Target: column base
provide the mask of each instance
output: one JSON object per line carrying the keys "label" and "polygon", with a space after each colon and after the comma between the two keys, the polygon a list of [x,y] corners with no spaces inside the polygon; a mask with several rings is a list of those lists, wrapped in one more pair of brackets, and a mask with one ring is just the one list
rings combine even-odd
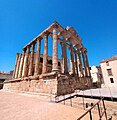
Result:
{"label": "column base", "polygon": [[34,73],[34,77],[36,75],[40,75],[38,73]]}
{"label": "column base", "polygon": [[61,70],[57,69],[52,69],[52,72],[58,71],[59,72]]}

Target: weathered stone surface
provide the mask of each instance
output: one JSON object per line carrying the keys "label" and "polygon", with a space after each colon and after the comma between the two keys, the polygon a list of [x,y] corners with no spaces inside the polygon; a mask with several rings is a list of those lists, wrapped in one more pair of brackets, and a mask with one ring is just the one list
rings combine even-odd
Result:
{"label": "weathered stone surface", "polygon": [[13,74],[12,78],[15,78],[16,70],[18,61],[19,53],[17,53],[16,56],[16,61]]}
{"label": "weathered stone surface", "polygon": [[19,66],[20,64],[21,54],[17,54],[18,57],[16,67],[15,74],[15,78],[18,78]]}
{"label": "weathered stone surface", "polygon": [[53,31],[53,57],[52,55],[53,59],[52,57],[53,61],[53,66],[52,71],[58,71],[58,43],[57,30],[55,28]]}
{"label": "weathered stone surface", "polygon": [[25,52],[24,52],[21,57],[21,60],[19,70],[18,78],[21,78],[22,76],[23,66],[24,60]]}
{"label": "weathered stone surface", "polygon": [[34,58],[34,54],[35,44],[32,44],[31,48],[32,46],[32,50],[31,53],[30,58],[29,71],[28,75],[31,76],[33,75],[33,66]]}
{"label": "weathered stone surface", "polygon": [[68,65],[67,58],[66,47],[65,42],[64,40],[61,44],[62,50],[62,73],[68,74]]}
{"label": "weathered stone surface", "polygon": [[40,53],[41,41],[40,39],[37,39],[37,50],[36,55],[35,68],[35,73],[33,74],[38,75],[39,74],[39,70],[40,58]]}
{"label": "weathered stone surface", "polygon": [[48,35],[45,35],[44,47],[44,51],[43,62],[42,73],[44,73],[42,74],[47,73],[47,63],[48,51]]}
{"label": "weathered stone surface", "polygon": [[23,77],[27,77],[28,75],[29,62],[29,58],[30,48],[28,45],[27,50],[25,54],[24,62],[23,73]]}

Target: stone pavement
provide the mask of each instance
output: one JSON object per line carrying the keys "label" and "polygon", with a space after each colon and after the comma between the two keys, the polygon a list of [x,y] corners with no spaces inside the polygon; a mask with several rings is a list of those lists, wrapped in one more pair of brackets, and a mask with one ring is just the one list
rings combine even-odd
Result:
{"label": "stone pavement", "polygon": [[56,103],[48,102],[48,96],[33,95],[20,93],[16,93],[10,92],[0,91],[0,120],[75,120],[81,115],[85,112],[83,109],[76,107],[78,108],[67,106],[62,104]]}

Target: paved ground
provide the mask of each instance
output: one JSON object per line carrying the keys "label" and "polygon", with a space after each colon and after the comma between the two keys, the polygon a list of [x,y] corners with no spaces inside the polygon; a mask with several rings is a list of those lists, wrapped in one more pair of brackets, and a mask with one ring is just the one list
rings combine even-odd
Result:
{"label": "paved ground", "polygon": [[40,95],[32,96],[34,95],[23,94],[0,91],[0,120],[76,120],[84,111],[83,109],[67,106],[66,105],[49,102],[48,101],[48,97],[46,96],[38,96]]}
{"label": "paved ground", "polygon": [[[81,98],[73,98],[72,101],[72,108],[70,105],[70,100],[67,100],[64,106],[63,102],[61,103],[48,102],[50,101],[50,97],[48,96],[44,96],[37,94],[18,93],[0,91],[0,120],[77,120],[77,118],[83,114],[86,110],[83,109],[83,99]],[[107,110],[109,116],[113,115],[113,120],[117,120],[117,102],[112,102],[106,101]],[[97,120],[98,118],[98,116],[97,109],[94,109],[93,114],[93,120]],[[92,103],[90,102],[96,103],[97,101],[98,100],[86,99],[85,97],[84,102],[87,103],[85,102]],[[89,114],[83,119],[81,120],[88,120],[89,118]],[[88,107],[87,111],[89,109]],[[105,119],[106,118],[102,119],[105,120]]]}

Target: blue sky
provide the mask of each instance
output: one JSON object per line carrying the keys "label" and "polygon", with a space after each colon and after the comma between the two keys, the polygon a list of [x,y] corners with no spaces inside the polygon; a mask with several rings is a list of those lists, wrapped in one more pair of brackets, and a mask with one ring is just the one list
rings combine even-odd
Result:
{"label": "blue sky", "polygon": [[34,38],[46,28],[55,20],[56,20],[64,27],[69,26],[73,26],[77,31],[79,35],[82,39],[84,45],[88,50],[89,61],[90,65],[99,65],[100,61],[104,58],[105,59],[117,54],[117,0],[0,0],[0,71],[9,71],[13,69],[14,69],[15,59],[17,51],[18,52],[22,53],[22,48],[30,41]]}

